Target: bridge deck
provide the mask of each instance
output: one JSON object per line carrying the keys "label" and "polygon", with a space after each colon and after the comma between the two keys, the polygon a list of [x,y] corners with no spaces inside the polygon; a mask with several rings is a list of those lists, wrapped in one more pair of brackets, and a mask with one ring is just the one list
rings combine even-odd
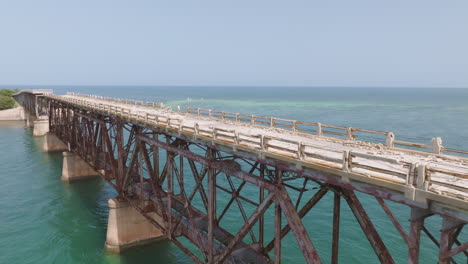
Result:
{"label": "bridge deck", "polygon": [[422,202],[429,200],[436,201],[446,206],[460,208],[468,210],[468,158],[450,155],[427,153],[390,147],[369,142],[351,140],[347,140],[290,131],[284,129],[256,126],[243,123],[200,116],[180,111],[176,112],[167,108],[128,104],[104,99],[74,95],[59,96],[53,95],[46,95],[52,98],[95,110],[113,114],[152,126],[166,129],[214,143],[292,163],[299,167],[304,167],[333,174],[343,179],[371,184],[381,188],[386,188],[403,193],[407,199]]}

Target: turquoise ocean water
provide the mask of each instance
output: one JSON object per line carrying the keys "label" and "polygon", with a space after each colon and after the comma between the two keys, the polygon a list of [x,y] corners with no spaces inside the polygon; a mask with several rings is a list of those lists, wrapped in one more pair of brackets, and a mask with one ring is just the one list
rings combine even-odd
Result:
{"label": "turquoise ocean water", "polygon": [[[106,234],[107,216],[107,200],[115,196],[115,192],[101,180],[94,180],[65,185],[60,182],[62,159],[60,153],[42,153],[39,148],[40,138],[32,138],[32,131],[24,127],[21,122],[0,122],[0,263],[192,263],[174,244],[164,242],[132,250],[120,255],[106,254],[103,249]],[[63,94],[68,91],[148,101],[163,101],[166,105],[200,107],[235,112],[279,117],[298,120],[387,131],[393,131],[399,139],[424,143],[429,143],[432,137],[442,136],[445,147],[468,149],[468,89],[340,88],[242,87],[71,87],[17,87],[22,88],[52,88],[56,94]],[[340,257],[341,263],[379,263],[373,251],[349,210],[343,202],[341,228]],[[331,219],[331,195],[327,195],[304,220],[310,235],[324,262],[328,264],[330,257]],[[361,195],[362,200],[384,240],[399,263],[406,263],[406,248],[403,241],[373,197]],[[292,237],[288,237],[283,245],[284,263],[303,263],[302,259]],[[422,235],[421,263],[435,263],[438,251],[425,235]],[[406,229],[409,210],[405,206],[389,204]],[[440,219],[434,216],[425,223],[436,235],[440,227]],[[466,230],[461,236],[466,242],[468,237]],[[466,263],[466,258],[458,257],[459,263]]]}

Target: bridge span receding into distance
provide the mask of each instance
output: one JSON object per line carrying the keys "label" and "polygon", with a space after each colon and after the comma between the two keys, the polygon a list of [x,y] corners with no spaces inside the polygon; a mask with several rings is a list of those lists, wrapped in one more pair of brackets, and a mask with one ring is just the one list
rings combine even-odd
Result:
{"label": "bridge span receding into distance", "polygon": [[[50,90],[23,90],[13,96],[26,109],[28,125],[33,127],[33,136],[44,136],[44,151],[63,151],[62,181],[67,182],[99,176],[118,192],[117,198],[109,200],[109,215],[106,248],[115,252],[162,239],[169,239],[196,263],[279,263],[282,255],[281,244],[284,237],[291,232],[306,263],[338,262],[340,238],[340,209],[342,200],[347,204],[381,263],[395,263],[394,257],[388,249],[356,192],[373,196],[389,218],[408,249],[408,263],[419,263],[420,237],[425,233],[434,243],[434,250],[438,250],[439,263],[456,263],[455,258],[468,257],[468,242],[460,241],[460,234],[468,220],[468,151],[444,147],[441,137],[426,143],[401,141],[393,132],[345,127],[277,118],[195,108],[175,109],[157,103],[79,94],[56,95]],[[330,260],[323,259],[307,229],[309,225],[303,219],[327,193],[333,194],[333,202],[329,207],[333,215]],[[388,201],[406,205],[409,211],[410,229],[406,230],[388,206]],[[424,224],[426,218],[440,215],[442,223],[439,230],[431,231]],[[239,229],[228,228],[226,214],[238,212]],[[365,141],[368,135],[379,138],[380,142]],[[222,204],[219,197],[227,197],[228,204]]]}

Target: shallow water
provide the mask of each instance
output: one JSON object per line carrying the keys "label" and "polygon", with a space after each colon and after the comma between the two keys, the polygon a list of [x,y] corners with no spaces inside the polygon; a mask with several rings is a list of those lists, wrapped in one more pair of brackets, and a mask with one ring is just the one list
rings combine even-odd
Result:
{"label": "shallow water", "polygon": [[[121,255],[106,254],[103,249],[107,222],[107,200],[115,196],[115,192],[101,180],[93,180],[65,185],[60,182],[62,159],[60,153],[40,153],[40,138],[34,138],[30,129],[24,128],[23,122],[0,122],[0,263],[192,263],[175,245],[163,242],[129,251]],[[468,149],[468,89],[394,89],[308,88],[184,87],[53,87],[55,93],[61,94],[70,91],[149,101],[164,101],[166,105],[201,107],[243,113],[282,117],[291,119],[388,131],[393,131],[400,139],[429,143],[431,137],[442,136],[445,146]],[[341,263],[374,263],[378,262],[364,235],[348,209],[343,203],[342,210],[340,257]],[[304,220],[312,239],[325,263],[329,262],[332,212],[332,196],[328,194]],[[403,241],[373,197],[362,195],[362,199],[375,224],[398,263],[405,263],[406,251]],[[293,237],[289,235],[283,244],[284,263],[303,263]],[[438,252],[435,246],[423,234],[421,253],[421,263],[434,263]],[[407,229],[408,207],[391,204],[393,211]],[[426,225],[436,233],[440,228],[440,218],[430,218]],[[232,228],[239,224],[236,215],[228,215],[227,222],[232,222]],[[459,258],[463,264],[467,258]],[[465,240],[467,236],[465,231],[462,235]]]}

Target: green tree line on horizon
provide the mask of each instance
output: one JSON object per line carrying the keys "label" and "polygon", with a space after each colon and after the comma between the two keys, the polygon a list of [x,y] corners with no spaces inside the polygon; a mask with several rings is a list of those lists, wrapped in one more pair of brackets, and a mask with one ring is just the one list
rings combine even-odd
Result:
{"label": "green tree line on horizon", "polygon": [[0,92],[0,110],[5,110],[13,108],[16,106],[16,102],[12,97],[12,95],[18,91],[17,89],[13,90],[9,89],[1,89]]}

